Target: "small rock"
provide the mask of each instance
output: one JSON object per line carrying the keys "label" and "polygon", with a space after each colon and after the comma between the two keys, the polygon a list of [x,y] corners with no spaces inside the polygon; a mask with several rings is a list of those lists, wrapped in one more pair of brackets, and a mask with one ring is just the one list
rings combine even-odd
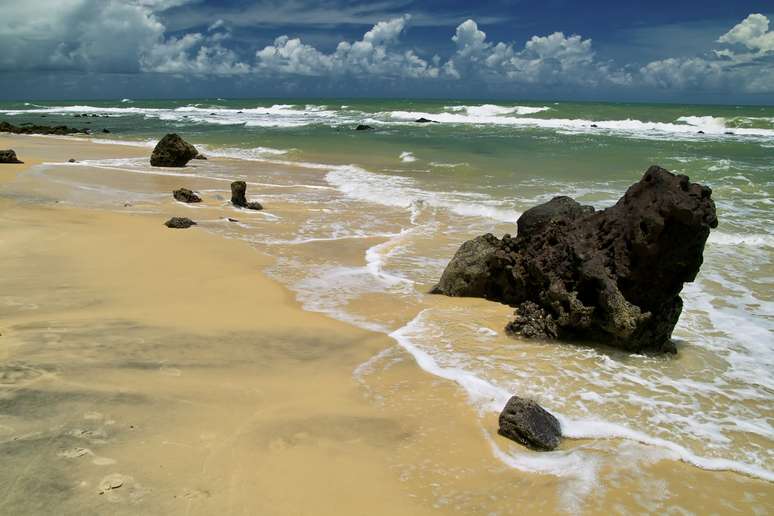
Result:
{"label": "small rock", "polygon": [[509,400],[499,416],[499,434],[514,441],[533,449],[548,451],[555,449],[561,443],[561,426],[558,420],[534,401],[521,398],[513,395]]}
{"label": "small rock", "polygon": [[232,194],[231,201],[234,206],[255,210],[262,210],[263,206],[258,202],[248,202],[246,198],[246,183],[243,181],[236,181],[231,183],[231,190]]}
{"label": "small rock", "polygon": [[15,151],[11,149],[5,150],[0,150],[0,163],[15,164],[24,163],[18,159]]}
{"label": "small rock", "polygon": [[590,127],[593,128],[598,128],[598,125],[596,124],[591,124]]}
{"label": "small rock", "polygon": [[169,228],[178,229],[185,229],[197,224],[196,222],[186,217],[174,217],[170,219],[164,224]]}
{"label": "small rock", "polygon": [[728,131],[724,132],[725,135],[734,135],[734,132]]}
{"label": "small rock", "polygon": [[700,130],[696,133],[699,134],[705,134],[705,132],[701,130]]}
{"label": "small rock", "polygon": [[363,124],[359,124],[356,128],[355,130],[358,131],[364,131],[371,130],[374,128],[371,126]]}
{"label": "small rock", "polygon": [[173,191],[173,197],[177,200],[184,203],[198,203],[203,200],[195,193],[189,189],[185,188],[181,188]]}
{"label": "small rock", "polygon": [[208,159],[205,155],[201,154],[197,154],[193,159],[200,160],[206,160]]}
{"label": "small rock", "polygon": [[73,158],[71,158],[67,160],[69,161],[67,162],[71,163],[75,163],[77,161]]}
{"label": "small rock", "polygon": [[415,120],[415,123],[439,123],[439,122],[422,117],[420,118]]}
{"label": "small rock", "polygon": [[102,133],[106,133],[107,134],[111,133],[111,131],[109,129],[105,128],[102,131]]}
{"label": "small rock", "polygon": [[230,222],[239,222],[239,220],[234,218],[229,217],[226,219]]}

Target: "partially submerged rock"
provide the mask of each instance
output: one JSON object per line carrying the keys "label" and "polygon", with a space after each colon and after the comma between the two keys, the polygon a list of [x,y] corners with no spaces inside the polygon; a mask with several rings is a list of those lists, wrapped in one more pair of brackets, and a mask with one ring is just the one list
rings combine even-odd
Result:
{"label": "partially submerged rock", "polygon": [[258,202],[249,202],[246,198],[246,183],[243,181],[236,181],[231,183],[231,201],[234,206],[255,210],[262,210],[263,206]]}
{"label": "partially submerged rock", "polygon": [[438,122],[430,119],[424,118],[426,117],[422,117],[415,120],[415,123],[421,123],[419,124],[428,123],[440,123]]}
{"label": "partially submerged rock", "polygon": [[150,158],[150,162],[152,166],[176,167],[183,167],[192,159],[199,154],[196,148],[192,145],[184,140],[178,134],[171,133],[164,136],[155,147]]}
{"label": "partially submerged rock", "polygon": [[0,121],[0,132],[4,132],[16,134],[30,134],[53,135],[66,135],[78,133],[88,133],[88,129],[82,129],[72,128],[64,125],[58,126],[49,126],[27,123],[16,126],[4,121]]}
{"label": "partially submerged rock", "polygon": [[718,226],[710,188],[690,182],[688,177],[675,175],[655,165],[612,207],[597,212],[566,197],[559,197],[525,212],[518,220],[518,237],[485,235],[463,244],[447,267],[433,292],[454,296],[482,297],[516,306],[516,318],[506,328],[509,333],[531,338],[595,341],[634,352],[651,351],[675,351],[670,336],[682,310],[682,300],[679,296],[683,284],[694,280],[703,261],[703,249],[711,228]]}
{"label": "partially submerged rock", "polygon": [[503,436],[530,448],[543,451],[549,451],[555,449],[561,443],[561,426],[558,420],[534,401],[521,398],[513,395],[509,400],[499,416],[499,426],[498,433]]}
{"label": "partially submerged rock", "polygon": [[202,200],[196,193],[189,189],[185,188],[181,188],[173,191],[173,197],[180,202],[187,203],[198,203],[202,201]]}
{"label": "partially submerged rock", "polygon": [[15,151],[11,149],[5,150],[0,150],[0,163],[13,164],[19,164],[24,163],[18,159]]}
{"label": "partially submerged rock", "polygon": [[196,222],[186,217],[173,217],[164,223],[168,228],[179,229],[185,229],[197,224]]}
{"label": "partially submerged rock", "polygon": [[197,154],[193,159],[200,160],[206,160],[208,159],[205,155],[201,154]]}
{"label": "partially submerged rock", "polygon": [[356,128],[355,130],[358,131],[364,131],[371,130],[374,128],[371,126],[363,124],[359,124]]}

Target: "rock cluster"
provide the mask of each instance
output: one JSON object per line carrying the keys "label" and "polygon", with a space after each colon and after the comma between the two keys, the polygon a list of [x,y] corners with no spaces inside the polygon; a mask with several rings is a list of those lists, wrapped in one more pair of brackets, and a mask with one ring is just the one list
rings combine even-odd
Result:
{"label": "rock cluster", "polygon": [[13,164],[19,164],[23,162],[18,159],[16,154],[14,150],[8,149],[6,150],[0,150],[0,163]]}
{"label": "rock cluster", "polygon": [[150,160],[151,166],[176,167],[184,167],[190,160],[195,158],[199,154],[196,148],[192,145],[184,140],[178,134],[171,133],[166,135],[158,142],[153,151]]}
{"label": "rock cluster", "polygon": [[66,135],[80,133],[88,133],[89,129],[82,129],[72,128],[64,125],[58,126],[48,126],[33,124],[25,124],[20,126],[16,126],[4,121],[0,121],[0,132],[4,132],[16,134],[30,134],[53,135]]}
{"label": "rock cluster", "polygon": [[450,262],[433,292],[454,296],[482,297],[516,307],[516,317],[506,328],[507,332],[531,338],[590,341],[618,347],[631,352],[656,351],[675,351],[671,335],[682,309],[681,291],[684,283],[694,281],[703,260],[703,250],[710,231],[718,223],[710,188],[691,182],[687,176],[677,175],[655,165],[613,206],[600,212],[566,197],[559,197],[525,212],[518,220],[518,235],[514,238],[506,234],[501,240],[489,234],[464,243]]}
{"label": "rock cluster", "polygon": [[262,210],[263,206],[258,202],[249,202],[246,198],[246,183],[243,181],[236,181],[231,183],[231,201],[234,206],[255,210]]}

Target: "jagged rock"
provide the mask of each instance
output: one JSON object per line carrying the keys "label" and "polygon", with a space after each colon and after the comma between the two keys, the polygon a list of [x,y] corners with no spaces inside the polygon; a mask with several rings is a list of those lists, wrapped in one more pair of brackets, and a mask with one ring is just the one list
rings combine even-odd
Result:
{"label": "jagged rock", "polygon": [[248,202],[246,198],[246,183],[243,181],[236,181],[231,183],[231,190],[232,194],[231,201],[234,206],[255,210],[262,210],[263,206],[258,202]]}
{"label": "jagged rock", "polygon": [[521,398],[513,395],[509,400],[499,416],[499,428],[498,433],[503,436],[533,449],[547,451],[555,449],[561,443],[561,426],[558,420],[534,401]]}
{"label": "jagged rock", "polygon": [[364,131],[371,130],[374,128],[371,126],[363,124],[359,124],[356,128],[355,130],[358,131]]}
{"label": "jagged rock", "polygon": [[519,220],[517,237],[484,235],[463,244],[447,267],[433,292],[454,296],[483,297],[516,307],[516,318],[506,327],[509,333],[533,338],[595,341],[634,352],[651,351],[675,351],[670,336],[682,310],[682,300],[679,296],[683,284],[694,280],[703,261],[703,249],[711,228],[718,226],[710,189],[654,165],[613,207],[596,211],[563,196],[525,212]]}
{"label": "jagged rock", "polygon": [[152,166],[178,167],[183,167],[199,153],[194,146],[184,140],[179,135],[171,133],[164,136],[155,147],[150,158],[150,162]]}
{"label": "jagged rock", "polygon": [[67,126],[48,126],[26,123],[21,126],[16,126],[4,121],[0,121],[0,132],[4,132],[16,134],[31,134],[54,135],[65,135],[79,133],[86,133],[88,130],[82,129],[71,128]]}
{"label": "jagged rock", "polygon": [[185,188],[181,188],[173,191],[173,197],[177,200],[184,203],[198,203],[203,200],[195,193],[189,189]]}
{"label": "jagged rock", "polygon": [[18,159],[16,154],[14,150],[8,149],[6,150],[0,150],[0,163],[13,164],[19,164],[24,163]]}
{"label": "jagged rock", "polygon": [[186,217],[173,217],[164,223],[168,228],[179,229],[185,229],[197,224],[196,222]]}
{"label": "jagged rock", "polygon": [[439,122],[422,117],[420,118],[415,120],[415,123],[439,123]]}

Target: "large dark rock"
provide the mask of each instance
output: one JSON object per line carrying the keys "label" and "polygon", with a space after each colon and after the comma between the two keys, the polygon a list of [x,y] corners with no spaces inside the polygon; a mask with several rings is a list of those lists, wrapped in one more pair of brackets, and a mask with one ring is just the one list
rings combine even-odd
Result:
{"label": "large dark rock", "polygon": [[547,451],[555,449],[561,443],[561,426],[558,420],[534,401],[521,398],[513,395],[509,400],[499,416],[499,434],[533,449]]}
{"label": "large dark rock", "polygon": [[181,188],[173,191],[173,197],[177,200],[181,202],[188,203],[198,203],[203,200],[194,192],[189,189],[185,188]]}
{"label": "large dark rock", "polygon": [[183,167],[192,159],[199,154],[196,148],[192,145],[184,140],[178,134],[171,133],[164,136],[155,147],[150,158],[150,162],[152,166],[176,167]]}
{"label": "large dark rock", "polygon": [[186,217],[173,217],[164,223],[168,228],[179,229],[185,229],[198,224],[196,222]]}
{"label": "large dark rock", "polygon": [[433,292],[454,296],[482,297],[516,306],[516,318],[505,329],[510,333],[533,338],[593,341],[635,352],[650,351],[675,351],[670,336],[682,310],[682,300],[679,296],[684,283],[695,279],[703,260],[703,249],[711,228],[718,226],[710,189],[654,165],[613,207],[596,212],[568,198],[556,198],[523,214],[518,223],[519,232],[515,238],[506,235],[500,240],[488,234],[465,243],[450,262]]}
{"label": "large dark rock", "polygon": [[0,132],[4,132],[16,134],[30,134],[53,135],[66,135],[78,133],[88,133],[88,129],[80,129],[72,128],[63,125],[59,126],[49,126],[27,123],[16,126],[4,121],[0,121]]}
{"label": "large dark rock", "polygon": [[0,163],[13,164],[19,164],[23,162],[18,159],[16,154],[14,150],[9,149],[7,150],[0,150]]}
{"label": "large dark rock", "polygon": [[246,183],[243,181],[236,181],[231,183],[231,190],[232,194],[231,199],[232,204],[238,207],[256,210],[262,210],[263,206],[258,202],[248,202],[246,198]]}

